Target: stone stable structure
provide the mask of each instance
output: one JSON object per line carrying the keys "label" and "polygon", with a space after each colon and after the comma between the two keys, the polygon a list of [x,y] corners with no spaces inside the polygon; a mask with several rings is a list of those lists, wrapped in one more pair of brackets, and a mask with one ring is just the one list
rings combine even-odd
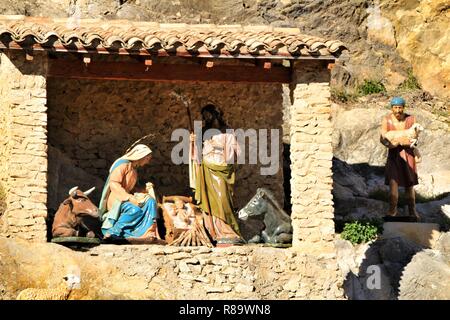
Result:
{"label": "stone stable structure", "polygon": [[[193,118],[197,119],[203,104],[213,102],[223,110],[225,118],[232,128],[275,129],[287,128],[283,123],[283,108],[288,110],[284,117],[290,117],[291,197],[293,231],[293,248],[284,253],[281,249],[257,248],[238,248],[235,257],[227,256],[226,264],[211,266],[211,270],[250,277],[245,282],[224,282],[216,298],[234,290],[249,294],[241,296],[249,298],[255,284],[251,274],[263,270],[247,272],[252,264],[258,265],[265,250],[269,256],[289,254],[289,264],[267,266],[300,277],[309,272],[307,267],[299,271],[297,264],[316,265],[321,289],[310,289],[316,285],[304,284],[309,290],[302,291],[302,285],[288,281],[280,286],[294,289],[279,289],[280,295],[262,294],[258,297],[285,298],[304,297],[336,297],[340,295],[329,283],[340,283],[334,275],[331,282],[324,278],[335,266],[333,243],[334,234],[331,168],[332,164],[330,88],[330,67],[345,47],[339,42],[300,35],[297,29],[221,26],[162,25],[151,23],[81,21],[75,29],[67,27],[69,22],[19,17],[0,17],[1,93],[0,102],[3,137],[1,144],[1,182],[7,192],[6,211],[0,215],[1,235],[43,242],[46,238],[45,220],[49,203],[55,203],[55,199],[47,199],[50,181],[56,181],[48,163],[50,156],[47,151],[55,148],[80,169],[96,178],[105,179],[109,166],[130,144],[145,134],[154,133],[155,162],[144,173],[165,194],[186,193],[187,167],[172,164],[169,160],[171,150],[175,143],[170,141],[170,133],[176,128],[188,126],[184,108],[169,95],[172,90],[181,88],[191,100]],[[240,208],[252,197],[258,187],[267,187],[283,202],[282,141],[287,135],[279,134],[280,168],[274,176],[259,176],[260,165],[239,165],[236,203]],[[201,270],[194,275],[200,277],[208,267],[193,255],[182,263],[175,262],[177,270]],[[224,260],[212,251],[205,252],[205,260]],[[181,271],[177,276],[199,282],[188,272]],[[215,282],[208,282],[209,290],[214,294]],[[234,259],[241,266],[229,266]],[[149,256],[158,254],[148,247]],[[293,259],[301,251],[303,259]],[[226,289],[236,284],[236,289]]]}

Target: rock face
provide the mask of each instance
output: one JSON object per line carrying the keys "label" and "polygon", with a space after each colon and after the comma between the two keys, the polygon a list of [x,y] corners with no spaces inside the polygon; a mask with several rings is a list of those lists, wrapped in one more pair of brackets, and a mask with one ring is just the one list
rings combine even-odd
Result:
{"label": "rock face", "polygon": [[[442,234],[432,249],[426,249],[416,243],[401,237],[390,238],[353,246],[349,241],[341,240],[336,240],[338,265],[343,277],[345,278],[344,285],[345,296],[349,299],[363,300],[367,299],[380,300],[442,299],[446,300],[450,299],[450,232]],[[374,276],[378,277],[377,282],[370,281]],[[379,287],[373,287],[374,282]]]}
{"label": "rock face", "polygon": [[348,241],[344,240],[336,240],[338,263],[340,269],[344,278],[345,276],[344,287],[345,296],[349,299],[354,300],[393,300],[397,299],[400,278],[404,267],[410,262],[412,257],[423,248],[415,243],[403,238],[398,237],[389,239],[375,241],[371,243],[362,244],[355,247]]}
{"label": "rock face", "polygon": [[399,299],[404,300],[420,299],[441,300],[446,300],[450,299],[450,233],[448,232],[441,235],[441,237],[433,250],[426,250],[415,255],[410,263],[406,267],[403,273],[400,283],[400,292]]}
{"label": "rock face", "polygon": [[[81,278],[81,289],[75,291],[71,294],[70,299],[88,298],[93,299],[125,299],[145,295],[151,298],[163,298],[155,292],[146,291],[145,284],[139,277],[130,278],[122,274],[104,259],[94,258],[84,259],[83,254],[52,243],[36,244],[17,239],[10,239],[0,238],[0,269],[2,273],[0,280],[0,292],[4,291],[0,298],[7,299],[15,299],[18,293],[25,288],[55,288],[59,286],[65,276],[70,273],[77,273]],[[13,276],[6,276],[8,274]]]}
{"label": "rock face", "polygon": [[440,228],[438,224],[432,223],[399,222],[385,222],[383,225],[383,229],[382,238],[385,239],[400,237],[410,240],[424,247],[429,248],[434,246],[441,235],[439,231]]}
{"label": "rock face", "polygon": [[450,34],[448,31],[450,28],[450,6],[448,0],[419,1],[401,0],[397,1],[381,0],[380,3],[382,13],[387,17],[395,31],[395,38],[397,47],[397,51],[401,56],[412,64],[414,72],[423,88],[433,94],[448,98],[450,98]]}
{"label": "rock face", "polygon": [[450,97],[449,80],[449,36],[447,31],[449,27],[449,9],[447,0],[427,1],[400,0],[395,2],[386,0],[375,1],[369,0],[345,1],[337,0],[321,1],[299,0],[216,0],[170,1],[148,0],[126,1],[94,0],[66,1],[58,0],[20,1],[3,0],[0,4],[0,14],[18,14],[38,16],[85,18],[106,19],[127,19],[139,21],[155,21],[169,23],[196,23],[272,25],[276,27],[297,27],[307,34],[338,39],[346,43],[351,52],[351,56],[342,56],[339,62],[332,72],[334,84],[346,86],[355,84],[365,79],[383,80],[387,88],[394,89],[405,80],[411,67],[425,90],[443,97]]}

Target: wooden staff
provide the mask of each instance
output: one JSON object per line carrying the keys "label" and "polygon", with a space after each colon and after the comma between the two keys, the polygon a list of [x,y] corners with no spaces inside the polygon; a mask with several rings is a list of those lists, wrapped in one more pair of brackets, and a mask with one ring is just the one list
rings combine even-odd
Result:
{"label": "wooden staff", "polygon": [[155,134],[151,133],[149,134],[148,134],[142,137],[133,143],[125,152],[126,153],[127,153],[135,146],[140,142],[144,140],[145,139],[150,138],[152,141],[155,137]]}
{"label": "wooden staff", "polygon": [[188,117],[189,125],[189,129],[192,134],[193,132],[192,120],[191,116],[189,100],[183,95],[182,94],[180,90],[175,89],[174,91],[173,89],[172,95],[174,96],[183,103],[186,109]]}

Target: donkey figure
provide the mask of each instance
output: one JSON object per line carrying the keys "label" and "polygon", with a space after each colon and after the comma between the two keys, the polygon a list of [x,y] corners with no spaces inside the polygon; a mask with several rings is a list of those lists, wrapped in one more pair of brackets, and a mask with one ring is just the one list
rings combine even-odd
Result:
{"label": "donkey figure", "polygon": [[291,219],[289,216],[276,201],[272,193],[268,190],[264,188],[258,188],[255,195],[244,208],[241,209],[238,214],[241,220],[245,220],[250,216],[264,215],[263,221],[265,225],[265,229],[261,232],[261,236],[258,235],[249,240],[250,243],[261,242],[261,237],[264,243],[275,244],[287,244],[292,242],[292,233],[293,231],[291,223]]}
{"label": "donkey figure", "polygon": [[54,221],[52,227],[52,237],[76,237],[85,235],[90,238],[94,238],[95,236],[100,234],[100,222],[98,209],[87,196],[95,189],[95,187],[83,192],[76,187],[74,187],[69,192],[69,197],[61,203],[58,210],[55,215]]}

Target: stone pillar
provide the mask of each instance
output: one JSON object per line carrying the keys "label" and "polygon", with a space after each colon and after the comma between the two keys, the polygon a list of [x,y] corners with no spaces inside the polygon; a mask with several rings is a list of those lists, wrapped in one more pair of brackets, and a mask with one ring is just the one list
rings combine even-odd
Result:
{"label": "stone pillar", "polygon": [[326,61],[300,61],[294,67],[293,82],[290,87],[292,104],[290,112],[291,116],[290,138],[291,142],[291,192],[293,235],[293,246],[307,252],[314,253],[330,253],[334,248],[333,244],[334,234],[334,210],[332,196],[332,130],[329,80],[330,76]]}
{"label": "stone pillar", "polygon": [[6,192],[6,209],[0,217],[1,235],[5,236],[22,238],[35,241],[46,241],[47,191],[47,98],[46,88],[47,58],[46,53],[36,53],[33,60],[27,62],[24,51],[12,51],[1,53],[0,75],[1,85],[0,109],[3,115],[1,119],[4,133],[1,144],[0,157],[2,161],[1,168],[4,173],[0,178]]}

